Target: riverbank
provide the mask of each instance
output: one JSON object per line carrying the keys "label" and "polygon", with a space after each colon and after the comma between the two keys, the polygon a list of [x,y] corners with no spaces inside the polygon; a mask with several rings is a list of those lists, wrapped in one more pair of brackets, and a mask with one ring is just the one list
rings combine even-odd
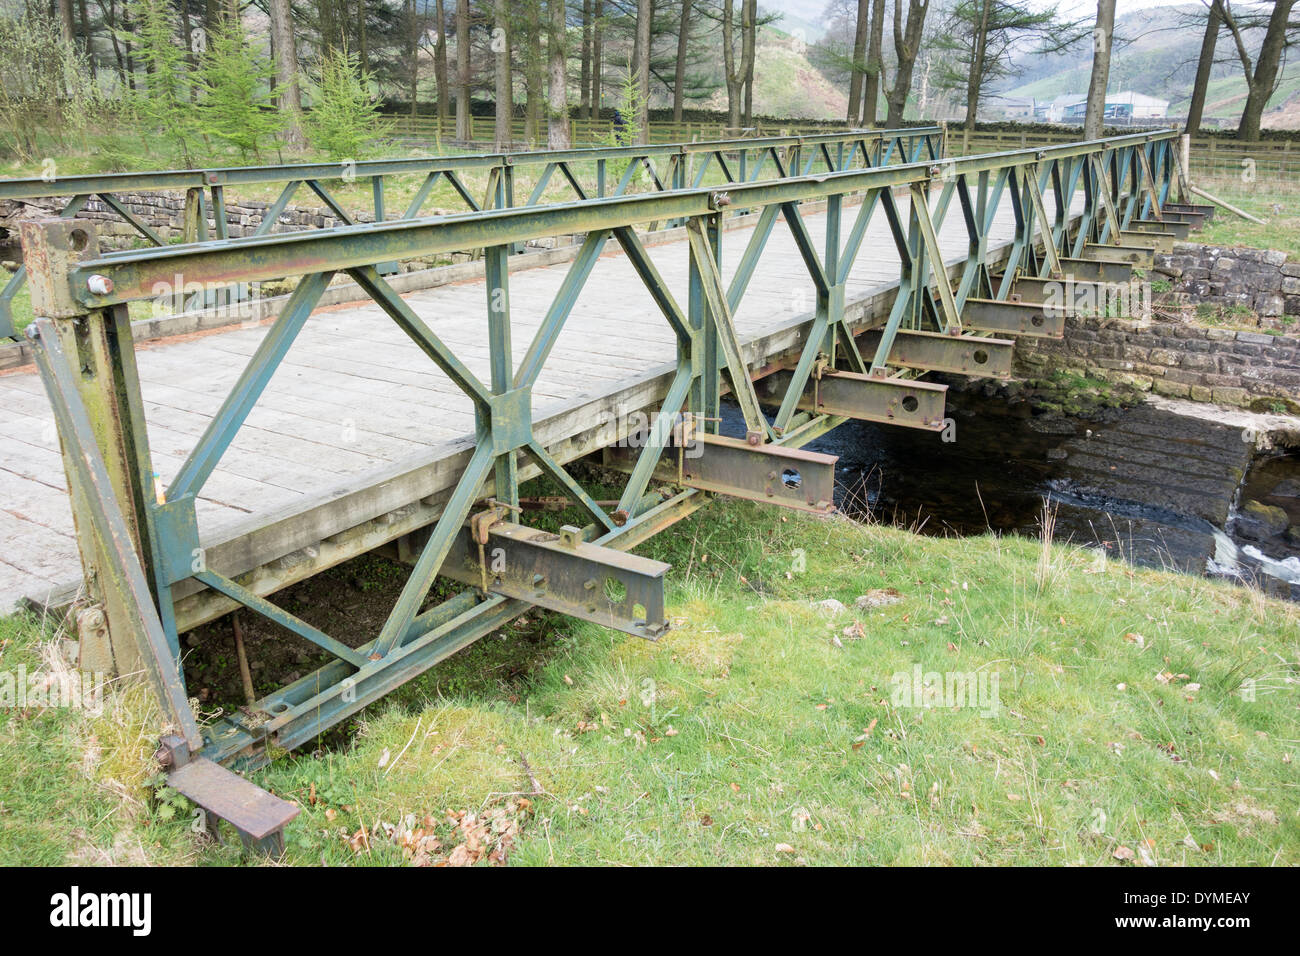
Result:
{"label": "riverbank", "polygon": [[[252,779],[304,807],[289,833],[288,862],[302,864],[450,862],[569,863],[1300,864],[1300,830],[1293,799],[1300,609],[1240,587],[1113,561],[1097,551],[1014,537],[927,538],[896,529],[719,502],[648,543],[642,552],[672,563],[669,598],[674,627],[657,645],[566,619],[534,614],[507,633],[486,638],[377,705],[312,752],[282,756]],[[102,716],[69,710],[9,711],[0,736],[0,862],[233,863],[237,850],[197,844],[184,805],[148,802],[152,715],[139,691],[110,696]],[[0,621],[0,670],[47,669],[61,659],[31,618]],[[337,600],[382,599],[389,585],[374,575],[339,587]]]}

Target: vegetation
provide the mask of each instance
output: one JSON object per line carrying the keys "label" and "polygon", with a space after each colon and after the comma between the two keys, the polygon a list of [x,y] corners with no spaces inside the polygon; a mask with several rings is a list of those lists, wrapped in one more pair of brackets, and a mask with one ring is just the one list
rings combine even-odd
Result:
{"label": "vegetation", "polygon": [[[289,863],[369,864],[437,861],[535,863],[1285,864],[1300,864],[1300,828],[1288,800],[1299,727],[1289,690],[1300,665],[1300,610],[1245,589],[1127,565],[1083,549],[1018,538],[937,539],[732,503],[700,513],[645,546],[652,556],[675,563],[669,594],[674,630],[655,644],[568,619],[540,618],[484,639],[361,715],[354,736],[280,758],[252,778],[303,807],[290,832]],[[149,796],[151,707],[147,692],[112,692],[101,716],[66,710],[9,711],[0,727],[0,856],[2,862],[235,862],[239,850],[200,843],[188,807]],[[31,617],[0,621],[3,667],[59,668],[55,630]],[[986,674],[985,695],[971,708],[942,697],[943,674]],[[922,699],[903,696],[919,665]]]}

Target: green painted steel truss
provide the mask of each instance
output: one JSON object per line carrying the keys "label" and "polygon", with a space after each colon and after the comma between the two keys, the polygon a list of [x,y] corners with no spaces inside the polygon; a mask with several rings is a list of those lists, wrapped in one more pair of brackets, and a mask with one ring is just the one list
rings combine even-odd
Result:
{"label": "green painted steel truss", "polygon": [[[418,219],[438,181],[445,181],[471,212],[539,205],[558,174],[578,200],[624,195],[633,189],[657,192],[700,187],[711,174],[730,182],[747,182],[935,159],[941,155],[943,134],[939,126],[892,130],[861,130],[830,134],[669,144],[461,155],[436,158],[218,168],[0,180],[0,200],[67,199],[59,216],[72,219],[97,199],[145,241],[159,248],[169,244],[132,209],[134,192],[185,191],[182,242],[193,243],[209,240],[209,219],[215,241],[227,240],[226,189],[269,184],[282,186],[253,235],[271,235],[294,196],[305,188],[345,224],[354,224],[354,215],[335,196],[336,185],[360,182],[370,186],[372,222]],[[17,337],[12,310],[13,299],[26,284],[27,270],[22,266],[0,290],[0,340]],[[194,309],[239,300],[247,291],[237,286],[217,292],[178,292],[177,308]],[[387,209],[386,196],[398,176],[419,181],[404,210],[395,216]],[[468,174],[486,175],[487,185],[481,198],[470,190]],[[515,193],[532,184],[521,204]],[[392,263],[380,263],[380,273],[392,272]]]}
{"label": "green painted steel truss", "polygon": [[[779,179],[730,183],[724,190],[687,188],[296,233],[99,254],[92,226],[67,218],[27,222],[22,230],[38,317],[28,331],[57,419],[91,598],[103,605],[116,648],[136,649],[154,682],[172,731],[192,753],[235,766],[254,766],[274,748],[294,748],[536,604],[656,639],[664,629],[663,566],[622,553],[721,493],[821,512],[829,511],[833,460],[798,447],[851,417],[935,430],[942,426],[944,385],[914,380],[927,369],[1004,377],[1010,370],[1011,335],[1060,333],[1059,315],[1036,325],[1025,303],[1009,299],[1018,276],[1065,280],[1070,263],[1095,246],[1116,249],[1133,220],[1158,220],[1171,182],[1174,131],[1019,151],[813,174],[782,165]],[[409,578],[382,628],[358,647],[321,632],[254,590],[252,568],[208,566],[195,514],[195,500],[336,273],[349,275],[473,404],[477,422],[474,448],[436,518],[413,536]],[[635,444],[608,457],[628,477],[616,503],[598,502],[534,434],[531,393],[583,286],[608,242],[618,243],[677,339],[677,364],[658,414]],[[167,489],[155,489],[126,305],[175,275],[219,288],[283,275],[301,279],[221,407]],[[207,588],[282,625],[332,655],[331,663],[263,698],[244,712],[201,727],[189,707],[181,664],[176,592],[179,585]],[[465,248],[485,248],[485,319],[491,367],[486,381],[475,375],[381,274],[382,263]],[[767,369],[751,369],[734,322],[761,255],[779,222],[788,230],[816,290],[816,304],[796,353]],[[513,245],[542,235],[586,235],[540,327],[515,362],[507,260]],[[849,318],[845,291],[875,211],[886,217],[902,265],[888,319],[867,333]],[[546,474],[589,521],[552,539],[522,525],[520,478]],[[641,242],[638,225],[683,221],[689,275],[684,303],[673,296]],[[756,222],[729,283],[722,278],[722,213],[729,206],[754,211]],[[955,197],[969,240],[961,262],[944,262],[937,236]],[[997,276],[991,266],[990,234],[1003,202],[1014,212],[1016,229]],[[719,436],[720,399],[728,389],[746,422],[744,437]],[[470,586],[455,597],[426,608],[431,587],[440,573]],[[805,220],[805,203],[824,202],[825,240],[816,243]],[[507,557],[503,568],[492,568],[484,555],[499,547]]]}

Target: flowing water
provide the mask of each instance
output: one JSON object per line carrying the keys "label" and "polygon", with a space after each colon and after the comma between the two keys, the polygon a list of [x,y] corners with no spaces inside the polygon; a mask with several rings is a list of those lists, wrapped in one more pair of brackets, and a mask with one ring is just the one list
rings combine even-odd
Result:
{"label": "flowing water", "polygon": [[1040,536],[1045,498],[1054,513],[1056,540],[1102,549],[1116,558],[1193,573],[1242,577],[1277,595],[1300,599],[1300,454],[1260,453],[1241,427],[1183,415],[1148,404],[1104,410],[1095,420],[1039,412],[1032,402],[994,390],[950,389],[947,412],[955,423],[948,442],[936,433],[849,421],[806,447],[837,455],[837,504],[845,511],[936,535],[966,535],[993,532]]}

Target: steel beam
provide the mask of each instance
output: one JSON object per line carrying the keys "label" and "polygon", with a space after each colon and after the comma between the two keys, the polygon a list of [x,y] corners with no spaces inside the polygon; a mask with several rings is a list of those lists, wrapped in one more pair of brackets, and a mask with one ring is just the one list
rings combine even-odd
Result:
{"label": "steel beam", "polygon": [[[843,371],[827,370],[818,378],[809,380],[798,399],[797,407],[801,410],[866,421],[937,431],[944,428],[946,385],[909,379],[891,378]],[[793,372],[781,370],[760,380],[757,385],[760,396],[771,402],[780,402],[793,381]]]}
{"label": "steel beam", "polygon": [[578,528],[566,527],[558,534],[498,520],[489,524],[481,542],[477,540],[473,524],[462,533],[439,573],[445,577],[481,588],[485,592],[519,600],[655,641],[669,629],[665,616],[664,578],[671,565],[584,541]]}
{"label": "steel beam", "polygon": [[1096,261],[1127,264],[1139,268],[1151,268],[1154,263],[1155,248],[1150,245],[1143,246],[1099,243],[1089,243],[1084,246],[1082,257]]}
{"label": "steel beam", "polygon": [[[916,369],[1004,379],[1011,378],[1013,344],[1011,340],[970,335],[953,336],[948,334],[909,330],[898,330],[887,359],[887,365]],[[879,334],[869,330],[865,335],[869,343],[868,348],[873,349]]]}
{"label": "steel beam", "polygon": [[[962,326],[972,330],[1026,337],[1063,338],[1067,311],[1064,299],[1049,301],[1045,296],[1043,300],[1034,302],[1003,301],[986,299],[968,298],[962,313]],[[1043,281],[1054,282],[1064,290],[1065,281],[1057,279]]]}

